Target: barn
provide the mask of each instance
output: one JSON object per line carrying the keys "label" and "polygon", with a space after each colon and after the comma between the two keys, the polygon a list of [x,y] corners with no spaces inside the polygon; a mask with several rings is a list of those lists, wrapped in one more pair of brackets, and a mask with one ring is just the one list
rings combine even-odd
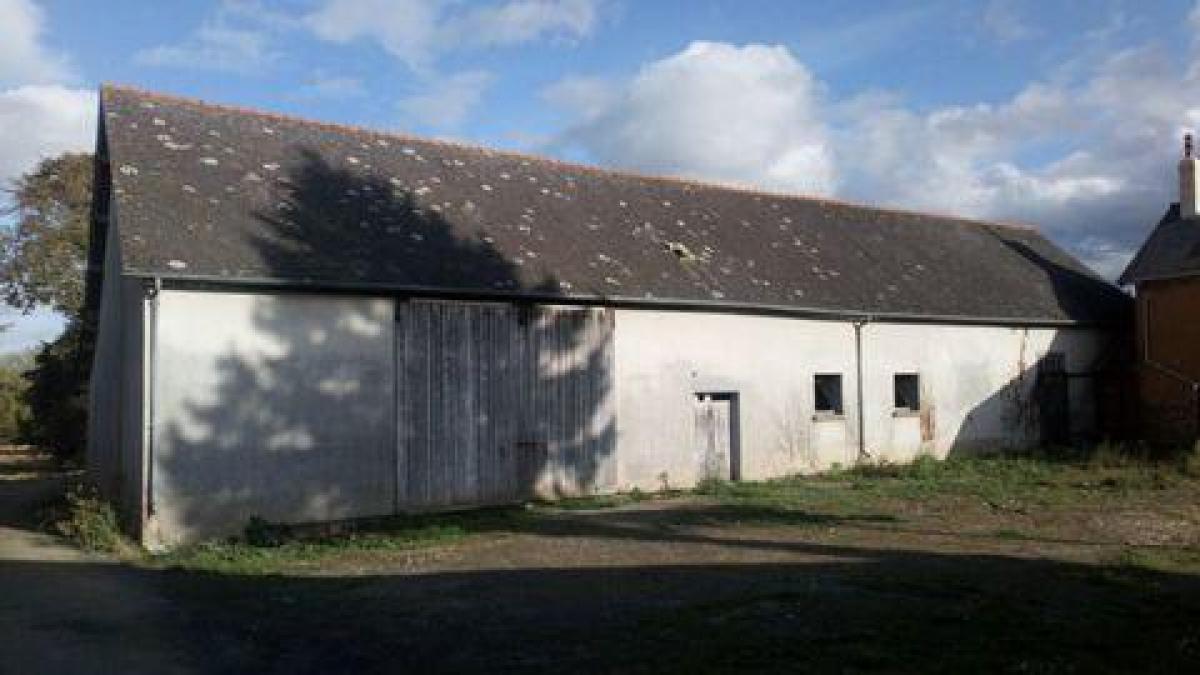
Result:
{"label": "barn", "polygon": [[762,479],[842,465],[1069,442],[1093,433],[1097,413],[1092,381],[1128,311],[1129,298],[1029,228],[604,170],[502,151],[320,123],[110,86],[102,89],[87,303],[96,327],[88,453],[89,472],[141,542],[161,547],[240,530],[251,516],[284,522],[324,521],[623,490],[690,486],[705,479]]}

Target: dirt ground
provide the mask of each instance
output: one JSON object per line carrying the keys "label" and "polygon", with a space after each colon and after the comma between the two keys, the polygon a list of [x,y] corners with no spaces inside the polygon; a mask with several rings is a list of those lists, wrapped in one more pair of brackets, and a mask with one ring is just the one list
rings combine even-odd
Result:
{"label": "dirt ground", "polygon": [[291,564],[273,574],[243,574],[120,563],[84,556],[59,542],[30,533],[29,504],[53,491],[52,482],[0,481],[0,630],[0,672],[563,672],[1114,672],[1200,672],[1200,577],[1192,570],[1140,564],[1129,551],[1153,551],[1156,560],[1192,559],[1200,520],[1188,492],[1170,492],[1166,507],[1138,497],[1035,511],[963,497],[879,498],[866,509],[757,511],[705,496],[651,501],[598,510],[537,509],[522,518],[445,544],[403,551],[359,552]]}

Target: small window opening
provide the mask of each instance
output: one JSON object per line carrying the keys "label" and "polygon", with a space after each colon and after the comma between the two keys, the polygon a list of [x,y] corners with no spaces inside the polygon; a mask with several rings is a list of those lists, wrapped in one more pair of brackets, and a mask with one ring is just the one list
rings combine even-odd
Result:
{"label": "small window opening", "polygon": [[840,374],[817,374],[814,379],[815,409],[816,413],[843,415],[842,377]]}
{"label": "small window opening", "polygon": [[918,373],[897,373],[894,377],[894,406],[897,410],[916,411],[920,409],[920,386]]}

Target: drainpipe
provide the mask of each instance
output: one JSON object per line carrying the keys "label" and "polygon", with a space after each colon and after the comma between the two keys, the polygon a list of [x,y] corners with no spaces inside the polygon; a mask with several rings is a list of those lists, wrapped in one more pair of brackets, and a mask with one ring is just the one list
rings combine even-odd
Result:
{"label": "drainpipe", "polygon": [[864,381],[863,350],[862,328],[869,322],[869,318],[854,322],[855,336],[857,421],[858,433],[858,461],[862,462],[871,458],[866,448],[865,438]]}
{"label": "drainpipe", "polygon": [[162,289],[162,279],[155,276],[151,286],[146,289],[147,300],[146,363],[145,423],[146,493],[146,502],[147,516],[155,516],[156,506],[154,497],[155,437],[155,411],[156,397],[158,312],[159,296]]}

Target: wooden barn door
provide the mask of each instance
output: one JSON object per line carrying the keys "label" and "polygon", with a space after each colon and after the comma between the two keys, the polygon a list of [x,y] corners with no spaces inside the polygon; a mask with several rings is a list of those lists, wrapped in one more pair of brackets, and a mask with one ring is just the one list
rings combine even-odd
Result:
{"label": "wooden barn door", "polygon": [[502,304],[413,301],[397,306],[397,503],[401,509],[510,502],[538,495],[587,491],[589,486],[609,480],[612,448],[610,388],[611,366],[611,316],[601,310],[524,307]]}

